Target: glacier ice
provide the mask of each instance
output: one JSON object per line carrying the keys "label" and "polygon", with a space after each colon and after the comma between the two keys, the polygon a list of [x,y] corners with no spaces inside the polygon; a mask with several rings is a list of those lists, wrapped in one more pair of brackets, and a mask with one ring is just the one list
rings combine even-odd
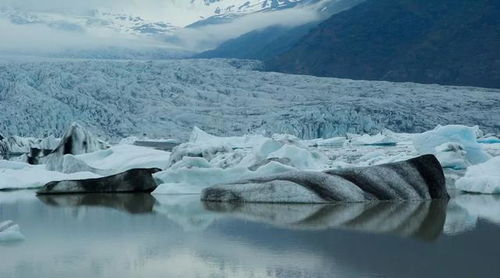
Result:
{"label": "glacier ice", "polygon": [[[0,104],[0,132],[5,136],[46,137],[48,130],[57,137],[61,137],[69,124],[76,121],[84,124],[93,133],[104,139],[119,139],[130,136],[187,140],[194,125],[210,133],[220,136],[233,136],[247,133],[270,135],[276,133],[287,133],[303,139],[329,138],[343,136],[349,133],[364,134],[377,134],[386,128],[399,132],[421,132],[433,128],[438,124],[449,124],[480,125],[483,130],[489,133],[497,133],[500,120],[500,106],[499,91],[492,89],[450,87],[446,86],[351,80],[282,74],[256,71],[260,63],[253,61],[214,59],[209,60],[123,61],[53,60],[48,59],[37,61],[0,61],[0,89],[2,98]],[[467,114],[461,108],[467,106]]]}
{"label": "glacier ice", "polygon": [[471,166],[467,170],[465,176],[457,180],[455,184],[456,188],[463,191],[475,193],[494,194],[500,194],[500,156],[497,156],[483,163]]}
{"label": "glacier ice", "polygon": [[[480,144],[477,141],[477,137],[479,130],[477,127],[471,127],[456,125],[451,125],[447,126],[438,126],[433,130],[418,134],[413,137],[413,144],[419,154],[435,154],[450,148],[443,147],[442,144],[454,144],[452,143],[460,144],[460,148],[464,150],[467,163],[476,164],[487,161],[490,157],[482,148]],[[444,156],[447,160],[450,157]]]}

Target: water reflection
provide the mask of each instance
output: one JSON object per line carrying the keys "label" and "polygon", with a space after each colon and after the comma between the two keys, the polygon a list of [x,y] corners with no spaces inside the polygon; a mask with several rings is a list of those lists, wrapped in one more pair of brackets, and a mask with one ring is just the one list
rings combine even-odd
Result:
{"label": "water reflection", "polygon": [[140,193],[136,194],[73,194],[51,195],[41,195],[37,196],[41,201],[50,206],[63,207],[102,207],[111,208],[134,214],[151,213],[156,202],[156,200],[152,195],[144,193]]}
{"label": "water reflection", "polygon": [[276,204],[252,204],[204,203],[205,207],[209,210],[229,214],[233,216],[272,224],[284,227],[298,229],[323,229],[336,228],[375,233],[385,233],[408,237],[412,237],[425,240],[434,240],[442,233],[446,217],[447,201],[435,201],[431,202],[383,202],[361,203],[326,205],[298,205]]}
{"label": "water reflection", "polygon": [[[92,196],[89,200],[80,196],[55,196],[41,201],[31,194],[0,194],[0,221],[9,219],[20,225],[26,240],[15,246],[0,246],[0,278],[103,277],[353,277],[498,277],[497,263],[500,256],[499,218],[500,199],[492,196],[461,195],[454,198],[447,204],[438,202],[349,204],[328,206],[278,205],[242,205],[204,204],[195,196],[160,196],[150,197],[127,195]],[[474,219],[472,228],[460,232],[457,224],[468,223],[468,219]]]}

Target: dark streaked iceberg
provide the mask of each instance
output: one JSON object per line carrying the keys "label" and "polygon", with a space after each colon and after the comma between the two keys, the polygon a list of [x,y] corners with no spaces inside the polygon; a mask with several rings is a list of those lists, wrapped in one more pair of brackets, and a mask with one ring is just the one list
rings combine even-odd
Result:
{"label": "dark streaked iceberg", "polygon": [[418,200],[449,199],[443,169],[434,155],[425,155],[405,161],[368,167],[333,170],[322,172],[295,171],[271,176],[239,181],[234,183],[218,185],[205,189],[202,193],[201,199],[205,201],[222,202],[253,202],[276,203],[321,203],[344,202],[359,202],[381,200]]}
{"label": "dark streaked iceberg", "polygon": [[134,169],[118,174],[100,178],[77,180],[54,181],[47,184],[36,193],[39,194],[69,194],[92,193],[132,193],[136,192],[149,193],[155,190],[157,186],[152,174],[161,170],[159,169],[153,168],[151,169]]}

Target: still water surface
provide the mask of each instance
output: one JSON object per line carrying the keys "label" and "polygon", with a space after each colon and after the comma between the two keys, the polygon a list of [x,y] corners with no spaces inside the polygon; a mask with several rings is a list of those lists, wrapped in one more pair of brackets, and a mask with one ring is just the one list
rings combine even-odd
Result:
{"label": "still water surface", "polygon": [[0,193],[0,221],[12,220],[20,226],[26,240],[0,242],[0,278],[48,278],[69,277],[73,278],[132,277],[387,277],[500,277],[500,199],[492,196],[461,195],[448,202],[355,204],[327,206],[319,205],[230,205],[201,203],[196,196],[104,195],[37,197],[32,192]]}

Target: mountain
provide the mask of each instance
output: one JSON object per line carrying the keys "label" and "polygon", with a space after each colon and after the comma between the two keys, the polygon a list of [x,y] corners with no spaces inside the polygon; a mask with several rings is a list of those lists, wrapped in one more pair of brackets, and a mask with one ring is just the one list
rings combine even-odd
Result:
{"label": "mountain", "polygon": [[[113,8],[102,6],[74,2],[75,6],[81,5],[96,8],[76,10],[54,7],[30,8],[20,2],[18,6],[13,5],[0,4],[0,32],[3,41],[0,41],[0,53],[8,55],[28,55],[71,58],[114,59],[160,59],[186,57],[194,52],[210,48],[241,33],[232,34],[214,38],[202,28],[213,24],[212,32],[219,33],[215,28],[223,30],[235,20],[248,15],[255,15],[261,13],[270,13],[329,0],[196,0],[182,1],[166,0],[152,6],[146,3],[129,7],[127,3],[117,5]],[[245,22],[244,30],[253,30],[253,22]],[[241,27],[228,27],[236,30]],[[158,10],[155,15],[154,6]],[[42,38],[37,35],[44,33]]]}
{"label": "mountain", "polygon": [[199,10],[199,20],[187,26],[188,27],[198,27],[210,24],[215,24],[226,23],[235,18],[245,15],[261,12],[266,12],[292,8],[301,5],[314,4],[323,0],[190,0],[190,2],[184,4],[187,8]]}
{"label": "mountain", "polygon": [[369,0],[353,8],[335,15],[319,25],[294,45],[290,50],[266,62],[266,68],[273,71],[357,79],[399,81],[492,87],[500,87],[500,19],[500,0]]}
{"label": "mountain", "polygon": [[46,12],[26,11],[3,7],[0,11],[0,18],[8,19],[11,23],[19,25],[26,25],[39,24],[54,29],[65,31],[90,31],[94,30],[123,33],[123,34],[140,35],[169,34],[180,28],[165,21],[155,21],[145,19],[139,16],[135,16],[123,13],[118,13],[96,10],[92,10],[82,14],[67,14],[51,12]]}
{"label": "mountain", "polygon": [[203,52],[194,56],[197,58],[233,58],[248,59],[267,60],[272,58],[287,51],[322,21],[326,19],[332,15],[352,8],[365,0],[334,0],[332,1],[323,1],[315,6],[318,16],[317,20],[296,26],[274,25],[261,29],[251,31],[233,39],[224,42],[214,49]]}
{"label": "mountain", "polygon": [[196,54],[194,57],[199,58],[228,58],[249,59],[266,60],[274,57],[278,54],[283,53],[290,49],[296,42],[308,33],[311,29],[317,25],[317,22],[314,22],[296,27],[277,26],[273,26],[263,29],[252,31],[241,36],[224,42],[215,49]]}

